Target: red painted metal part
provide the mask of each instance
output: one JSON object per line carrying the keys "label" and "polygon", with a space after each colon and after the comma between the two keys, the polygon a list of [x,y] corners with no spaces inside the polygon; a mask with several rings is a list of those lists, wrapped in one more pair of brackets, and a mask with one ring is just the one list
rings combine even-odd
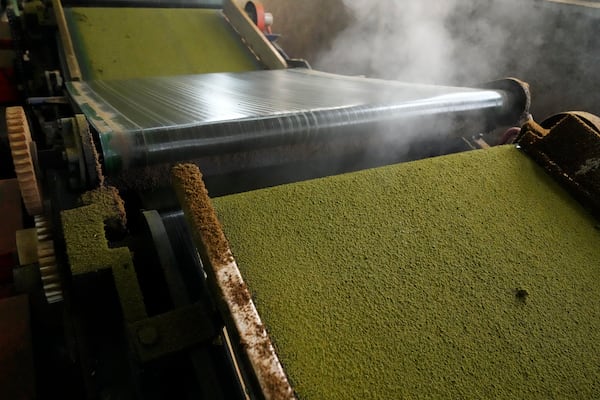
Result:
{"label": "red painted metal part", "polygon": [[271,27],[266,24],[265,15],[266,11],[264,6],[261,2],[257,1],[248,1],[246,4],[246,11],[248,11],[248,7],[253,10],[251,17],[260,31],[264,33],[271,33]]}
{"label": "red painted metal part", "polygon": [[261,3],[257,1],[253,1],[253,3],[256,9],[256,15],[257,19],[256,23],[258,28],[263,32],[265,31],[265,12],[264,5]]}

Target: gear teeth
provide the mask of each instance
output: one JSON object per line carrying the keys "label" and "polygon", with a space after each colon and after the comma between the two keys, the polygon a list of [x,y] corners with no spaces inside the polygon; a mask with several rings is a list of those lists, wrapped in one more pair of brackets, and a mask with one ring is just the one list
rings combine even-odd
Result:
{"label": "gear teeth", "polygon": [[34,217],[35,226],[38,238],[38,241],[43,241],[51,239],[52,235],[51,234],[51,227],[47,220],[42,216],[38,215]]}
{"label": "gear teeth", "polygon": [[62,285],[55,256],[54,245],[52,238],[52,232],[50,223],[45,217],[38,215],[34,217],[35,226],[38,239],[38,245],[37,250],[39,266],[43,289],[48,303],[55,303],[63,300],[63,294]]}
{"label": "gear teeth", "polygon": [[8,107],[6,110],[6,119],[8,135],[13,161],[17,178],[25,206],[29,215],[42,214],[43,208],[41,193],[37,180],[30,148],[32,141],[31,134],[25,113],[22,107]]}

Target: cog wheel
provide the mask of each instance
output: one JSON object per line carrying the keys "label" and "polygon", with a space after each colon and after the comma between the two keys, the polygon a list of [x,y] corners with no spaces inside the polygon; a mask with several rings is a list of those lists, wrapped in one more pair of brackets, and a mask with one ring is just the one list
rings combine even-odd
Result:
{"label": "cog wheel", "polygon": [[28,214],[34,216],[43,212],[42,198],[33,163],[33,159],[30,148],[32,141],[30,130],[23,107],[8,107],[6,110],[6,121],[9,140],[14,166],[22,197]]}
{"label": "cog wheel", "polygon": [[55,303],[63,300],[63,291],[54,250],[54,243],[52,239],[50,224],[45,217],[39,215],[34,217],[38,241],[37,253],[43,289],[48,303]]}

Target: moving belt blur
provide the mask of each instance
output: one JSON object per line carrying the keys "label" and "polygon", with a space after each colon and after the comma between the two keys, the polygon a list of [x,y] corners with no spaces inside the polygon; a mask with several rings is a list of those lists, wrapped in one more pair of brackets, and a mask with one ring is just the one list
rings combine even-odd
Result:
{"label": "moving belt blur", "polygon": [[498,81],[494,89],[476,89],[422,85],[343,76],[302,69],[206,74],[105,81],[71,82],[66,85],[70,95],[99,135],[106,174],[111,175],[127,169],[196,159],[203,156],[238,153],[296,144],[314,144],[326,151],[332,151],[322,144],[355,142],[362,147],[381,142],[402,145],[415,138],[442,136],[463,128],[458,122],[469,121],[469,130],[475,133],[497,126],[516,124],[528,110],[529,97],[525,85],[515,80]]}

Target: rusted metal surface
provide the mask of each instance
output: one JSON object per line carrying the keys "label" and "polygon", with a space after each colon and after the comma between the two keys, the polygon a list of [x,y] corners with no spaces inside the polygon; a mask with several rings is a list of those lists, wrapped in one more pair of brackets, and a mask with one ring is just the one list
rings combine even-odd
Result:
{"label": "rusted metal surface", "polygon": [[29,311],[29,303],[27,295],[21,295],[0,300],[0,398],[5,399],[23,400],[35,398],[35,382]]}
{"label": "rusted metal surface", "polygon": [[255,378],[261,395],[268,399],[295,399],[294,393],[255,306],[250,293],[241,275],[211,204],[198,167],[192,164],[181,164],[173,168],[173,181],[176,192],[192,231],[196,245],[207,267],[207,274],[220,301],[220,309],[228,327],[238,341],[233,342],[233,347],[236,353],[249,369],[251,379]]}
{"label": "rusted metal surface", "polygon": [[540,124],[530,121],[523,126],[518,141],[520,147],[541,165],[556,179],[569,188],[580,201],[591,207],[594,214],[600,214],[600,118],[592,114],[581,112],[568,112],[551,117]]}

